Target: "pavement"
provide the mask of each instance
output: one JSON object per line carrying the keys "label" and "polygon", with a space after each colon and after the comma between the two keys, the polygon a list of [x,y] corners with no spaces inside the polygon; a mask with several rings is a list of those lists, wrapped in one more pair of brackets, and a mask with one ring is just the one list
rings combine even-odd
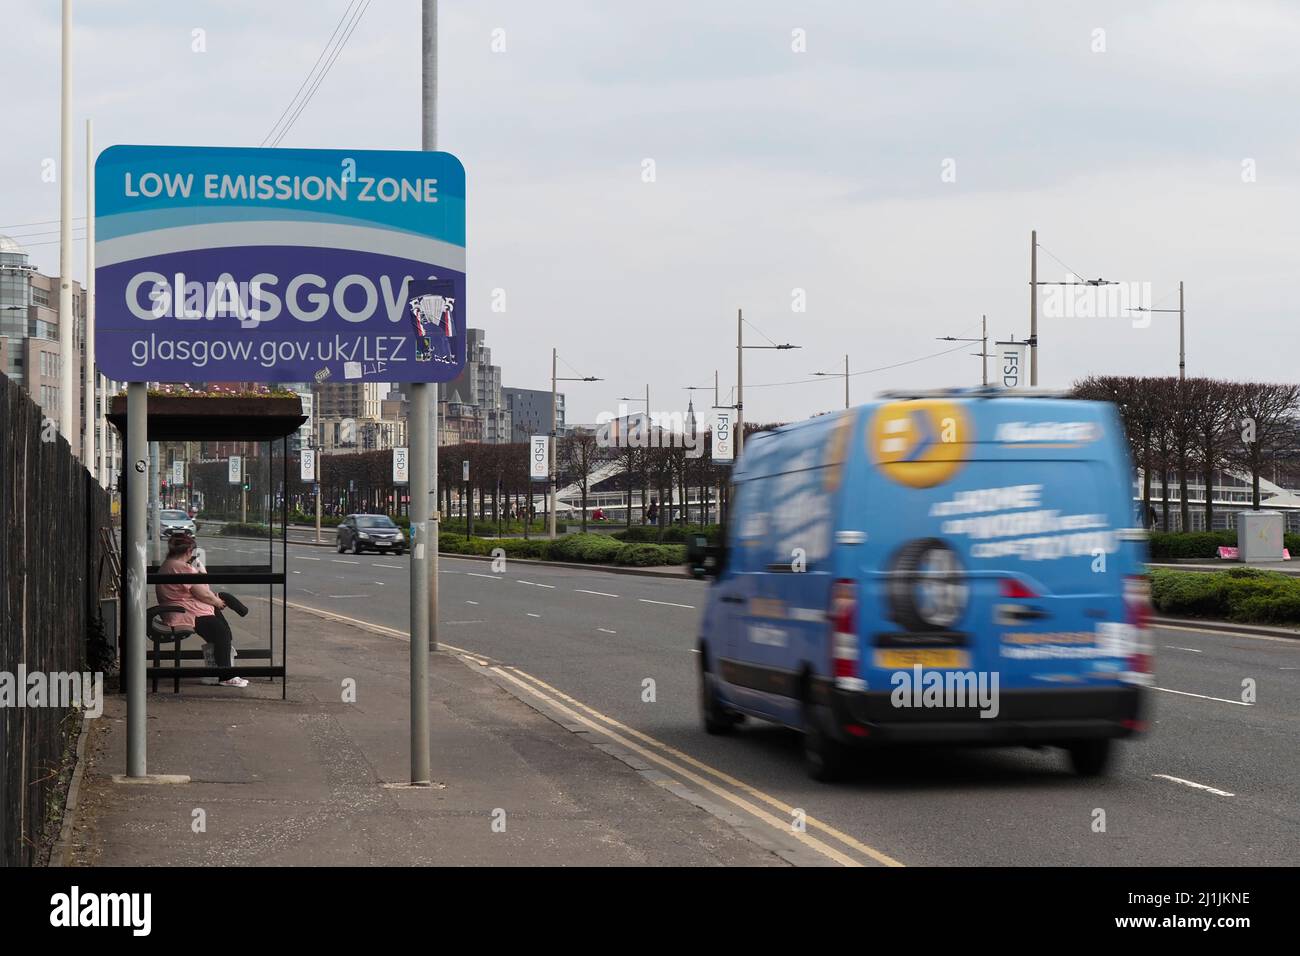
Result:
{"label": "pavement", "polygon": [[[630,754],[594,747],[584,734],[510,694],[477,660],[445,650],[429,657],[434,788],[402,787],[409,779],[408,643],[399,637],[298,612],[291,617],[288,700],[280,700],[280,683],[253,680],[244,690],[184,682],[181,694],[151,694],[148,699],[148,766],[150,773],[190,775],[190,784],[150,786],[112,782],[125,769],[125,702],[113,695],[100,719],[90,722],[77,810],[69,835],[69,863],[76,866],[353,865],[783,865],[800,860],[796,840],[756,842],[717,808]],[[255,625],[236,635],[237,644],[256,642]],[[342,701],[346,681],[355,681],[355,702]]]}

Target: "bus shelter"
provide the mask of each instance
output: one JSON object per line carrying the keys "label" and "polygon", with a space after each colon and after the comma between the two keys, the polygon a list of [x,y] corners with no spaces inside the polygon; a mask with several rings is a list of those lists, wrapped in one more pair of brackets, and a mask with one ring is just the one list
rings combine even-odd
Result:
{"label": "bus shelter", "polygon": [[[218,593],[235,597],[228,606],[248,612],[238,623],[237,657],[228,669],[204,661],[201,638],[193,634],[172,634],[151,614],[146,622],[147,656],[146,678],[156,692],[160,679],[179,692],[181,680],[239,677],[280,680],[282,700],[287,693],[287,528],[290,497],[290,439],[306,421],[298,396],[212,396],[149,394],[147,410],[147,438],[153,453],[151,498],[156,502],[145,543],[146,607],[158,607],[154,589],[159,584],[205,584]],[[159,568],[167,553],[167,539],[172,530],[187,530],[192,521],[205,568],[199,573],[163,574]],[[124,447],[129,447],[126,396],[114,397],[107,418],[121,434]],[[121,480],[122,528],[129,528],[134,508],[148,508],[148,501],[133,500],[125,468]],[[123,675],[129,672],[128,601],[122,601],[118,643]],[[122,594],[129,586],[123,570]]]}

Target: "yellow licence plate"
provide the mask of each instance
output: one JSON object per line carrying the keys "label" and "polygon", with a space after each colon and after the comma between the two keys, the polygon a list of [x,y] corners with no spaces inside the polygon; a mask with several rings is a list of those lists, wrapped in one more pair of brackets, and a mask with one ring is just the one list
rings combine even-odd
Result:
{"label": "yellow licence plate", "polygon": [[875,665],[880,668],[893,669],[909,669],[917,665],[932,668],[957,668],[964,669],[969,665],[966,652],[959,649],[946,648],[941,649],[891,650],[876,649],[875,654]]}

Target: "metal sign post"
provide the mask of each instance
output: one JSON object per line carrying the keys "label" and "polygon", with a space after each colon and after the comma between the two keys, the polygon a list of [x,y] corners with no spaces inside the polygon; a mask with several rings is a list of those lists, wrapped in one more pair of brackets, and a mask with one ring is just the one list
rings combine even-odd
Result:
{"label": "metal sign post", "polygon": [[[436,430],[429,421],[436,383],[455,379],[465,366],[465,170],[457,158],[441,151],[319,150],[118,145],[101,152],[95,164],[96,352],[101,372],[111,379],[130,382],[411,382],[412,424],[412,783],[429,783],[427,658],[436,592],[430,593],[436,561],[436,515],[432,513]],[[426,0],[425,55],[431,63],[434,43],[433,1]],[[128,723],[143,722],[144,697],[134,700]],[[132,626],[145,632],[141,606]],[[137,498],[142,515],[148,490]]]}

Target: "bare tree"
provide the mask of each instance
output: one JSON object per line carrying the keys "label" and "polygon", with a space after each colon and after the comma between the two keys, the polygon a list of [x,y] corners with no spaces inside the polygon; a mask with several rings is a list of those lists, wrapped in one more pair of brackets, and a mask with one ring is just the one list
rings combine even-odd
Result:
{"label": "bare tree", "polygon": [[605,449],[601,448],[594,432],[576,427],[560,441],[558,452],[560,467],[571,475],[581,488],[581,528],[584,534],[587,530],[588,513],[587,509],[590,475],[597,465],[603,459]]}
{"label": "bare tree", "polygon": [[1260,477],[1267,463],[1271,461],[1276,453],[1291,443],[1293,421],[1300,403],[1300,386],[1262,383],[1246,383],[1238,389],[1231,427],[1236,433],[1229,443],[1227,456],[1229,461],[1248,471],[1252,481],[1252,508],[1258,510],[1260,506]]}

